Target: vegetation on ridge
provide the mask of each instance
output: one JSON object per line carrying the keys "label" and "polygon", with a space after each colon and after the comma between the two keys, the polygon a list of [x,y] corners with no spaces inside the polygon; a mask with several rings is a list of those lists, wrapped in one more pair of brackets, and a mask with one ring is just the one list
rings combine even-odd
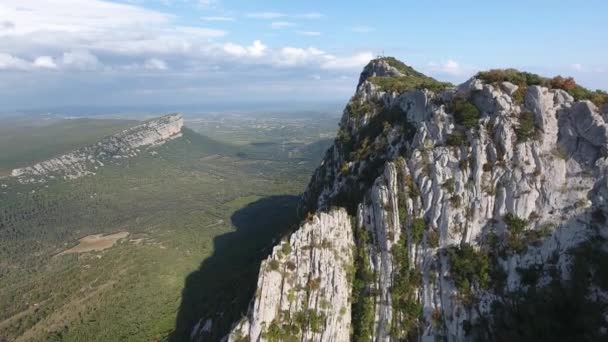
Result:
{"label": "vegetation on ridge", "polygon": [[494,69],[487,71],[479,72],[476,77],[488,83],[494,83],[509,82],[519,86],[518,92],[514,95],[519,102],[523,102],[523,96],[527,87],[536,85],[556,89],[561,89],[567,91],[576,101],[585,100],[589,100],[597,106],[601,108],[603,105],[608,104],[608,95],[605,91],[599,90],[592,91],[577,84],[575,80],[571,77],[565,78],[561,76],[557,76],[553,78],[546,78],[533,73],[518,71],[518,69]]}
{"label": "vegetation on ridge", "polygon": [[438,92],[454,86],[451,83],[438,81],[417,71],[411,67],[393,57],[382,57],[370,62],[371,63],[381,60],[385,61],[391,66],[398,70],[403,75],[398,77],[384,76],[380,77],[378,76],[370,77],[369,81],[378,86],[382,91],[402,93],[414,89],[427,89],[431,91]]}

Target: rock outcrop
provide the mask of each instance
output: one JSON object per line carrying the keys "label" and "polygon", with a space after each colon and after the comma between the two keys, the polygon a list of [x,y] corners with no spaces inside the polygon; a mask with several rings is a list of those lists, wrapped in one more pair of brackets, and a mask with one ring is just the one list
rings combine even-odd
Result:
{"label": "rock outcrop", "polygon": [[93,145],[86,146],[63,155],[26,167],[12,170],[11,176],[16,177],[20,183],[31,183],[44,182],[50,179],[75,179],[87,175],[94,174],[98,168],[115,161],[136,156],[145,148],[161,145],[167,141],[180,137],[183,124],[183,117],[179,114],[171,114],[148,121],[119,133],[105,138]]}
{"label": "rock outcrop", "polygon": [[[334,146],[329,149],[304,194],[301,212],[310,215],[335,215],[337,207],[345,208],[352,218],[355,241],[354,277],[349,284],[320,282],[319,293],[352,291],[351,299],[340,299],[340,303],[351,304],[341,322],[352,325],[336,327],[335,322],[324,318],[335,317],[342,306],[333,305],[324,314],[319,331],[344,334],[350,330],[352,335],[305,334],[304,340],[325,341],[354,339],[367,341],[432,340],[464,341],[471,340],[538,340],[538,332],[565,339],[608,339],[608,278],[605,268],[608,252],[607,202],[608,190],[608,127],[605,116],[591,100],[576,100],[566,90],[551,88],[552,83],[535,75],[508,70],[501,74],[483,72],[454,88],[415,73],[406,74],[395,59],[377,59],[365,68],[356,92],[346,108]],[[233,331],[253,341],[271,340],[261,332],[262,321],[268,327],[283,309],[293,313],[281,298],[286,295],[281,274],[268,272],[266,260],[258,284],[263,294],[256,298],[248,319],[240,323]],[[294,260],[298,279],[313,279],[318,274],[336,274],[336,264],[318,263],[311,270],[309,260]],[[309,223],[292,235],[290,256],[309,253],[296,242],[314,228]],[[336,234],[346,237],[349,233],[320,228],[314,241],[327,241],[332,245],[339,243]]]}
{"label": "rock outcrop", "polygon": [[255,298],[249,313],[235,328],[229,337],[228,341],[253,340],[282,340],[298,335],[307,340],[330,341],[348,341],[351,316],[351,279],[352,274],[354,241],[350,219],[345,210],[341,209],[315,215],[287,240],[275,247],[271,256],[262,263]]}

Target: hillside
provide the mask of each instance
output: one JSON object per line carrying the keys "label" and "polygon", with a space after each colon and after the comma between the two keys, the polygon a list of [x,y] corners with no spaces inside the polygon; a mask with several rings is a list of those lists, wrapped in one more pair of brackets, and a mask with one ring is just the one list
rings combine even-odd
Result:
{"label": "hillside", "polygon": [[97,119],[70,119],[38,118],[34,120],[28,117],[24,118],[3,118],[0,130],[0,176],[9,175],[13,169],[34,164],[81,147],[95,143],[105,137],[137,125],[137,121],[110,119],[103,120]]}
{"label": "hillside", "polygon": [[[255,154],[268,155],[264,146],[234,146],[212,140],[184,127],[163,143],[129,148],[129,157],[102,161],[89,175],[73,178],[36,176],[36,183],[20,182],[18,177],[0,178],[0,341],[116,341],[187,340],[192,326],[199,318],[221,310],[226,320],[213,323],[218,336],[227,334],[232,322],[242,316],[253,293],[260,260],[266,256],[274,241],[293,225],[298,197],[319,158],[318,154],[312,159],[255,159]],[[141,127],[130,123],[128,127],[111,132],[109,138],[99,137],[100,141],[117,141],[120,146],[126,142],[141,141]],[[89,139],[81,146],[74,146],[74,151],[90,151],[97,143]],[[61,140],[61,127],[45,132],[50,140]],[[125,137],[122,131],[130,126],[137,135]],[[98,120],[90,123],[103,128],[109,124]],[[22,138],[32,147],[36,140]],[[62,149],[55,156],[72,152]]]}
{"label": "hillside", "polygon": [[[607,336],[608,299],[607,246],[608,97],[605,92],[586,90],[573,80],[559,77],[550,79],[512,69],[481,72],[459,86],[437,81],[392,58],[378,58],[365,67],[355,94],[345,108],[334,145],[328,150],[303,195],[300,211],[307,219],[296,232],[276,246],[271,256],[261,264],[257,290],[247,315],[235,325],[228,341],[258,340],[371,341],[424,340],[473,341],[606,340]],[[201,340],[206,340],[206,332],[195,330]]]}
{"label": "hillside", "polygon": [[161,145],[170,140],[181,136],[181,132],[183,125],[183,118],[178,114],[171,114],[145,122],[115,134],[106,137],[95,143],[29,166],[12,170],[11,176],[17,178],[20,183],[41,183],[55,178],[74,179],[93,174],[107,163],[119,161],[122,159],[136,157],[140,152],[140,148]]}

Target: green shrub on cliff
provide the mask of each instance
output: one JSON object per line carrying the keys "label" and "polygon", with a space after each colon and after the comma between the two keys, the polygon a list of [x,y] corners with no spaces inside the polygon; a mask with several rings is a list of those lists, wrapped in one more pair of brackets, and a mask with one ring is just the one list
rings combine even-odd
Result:
{"label": "green shrub on cliff", "polygon": [[467,99],[456,97],[452,102],[451,106],[451,110],[454,114],[454,118],[456,123],[463,126],[468,129],[476,127],[481,116],[481,114],[477,107],[471,102]]}

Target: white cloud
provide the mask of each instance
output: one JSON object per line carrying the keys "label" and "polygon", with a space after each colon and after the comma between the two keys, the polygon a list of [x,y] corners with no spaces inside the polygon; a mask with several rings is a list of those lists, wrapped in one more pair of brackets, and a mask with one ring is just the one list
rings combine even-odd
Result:
{"label": "white cloud", "polygon": [[375,28],[367,26],[357,26],[349,28],[349,31],[359,33],[369,33],[375,31]]}
{"label": "white cloud", "polygon": [[294,23],[285,21],[277,21],[271,23],[271,28],[275,29],[279,29],[293,26],[295,25]]}
{"label": "white cloud", "polygon": [[578,63],[576,63],[571,65],[571,68],[577,71],[583,71],[584,69],[583,65]]}
{"label": "white cloud", "polygon": [[331,56],[331,58],[323,64],[321,66],[326,69],[356,69],[361,68],[374,58],[373,52],[362,52],[348,57],[339,57]]}
{"label": "white cloud", "polygon": [[296,31],[297,34],[307,36],[319,36],[323,33],[316,31]]}
{"label": "white cloud", "polygon": [[211,8],[217,6],[217,5],[219,2],[219,0],[198,0],[198,3],[199,7],[204,8]]}
{"label": "white cloud", "polygon": [[168,24],[169,16],[164,14],[129,5],[97,0],[80,1],[70,0],[47,1],[27,0],[21,0],[10,4],[4,4],[0,7],[3,18],[11,18],[13,29],[10,34],[24,36],[34,33],[38,34],[48,32],[70,34],[102,32],[114,29],[118,30],[127,27]]}
{"label": "white cloud", "polygon": [[57,65],[54,60],[52,56],[40,56],[36,58],[31,62],[27,60],[22,58],[16,57],[12,55],[4,53],[0,53],[0,70],[19,71],[31,71],[37,69],[56,69]]}
{"label": "white cloud", "polygon": [[[195,27],[183,26],[179,26],[172,30],[176,33],[184,33],[190,36],[195,36],[199,38],[205,38],[203,39],[212,38],[222,37],[228,34],[223,30]],[[169,32],[171,31],[166,31]]]}
{"label": "white cloud", "polygon": [[428,63],[428,68],[429,66],[430,71],[440,73],[447,74],[453,76],[458,76],[463,74],[464,70],[462,66],[457,62],[450,59],[442,63],[432,62]]}
{"label": "white cloud", "polygon": [[286,16],[285,14],[277,12],[255,12],[253,13],[248,13],[246,16],[250,18],[258,19],[262,19],[269,20],[281,18]]}
{"label": "white cloud", "polygon": [[152,59],[147,59],[144,63],[144,67],[145,69],[154,70],[167,70],[168,68],[166,62],[160,59],[154,58],[150,58]]}
{"label": "white cloud", "polygon": [[327,53],[319,49],[313,47],[305,48],[285,47],[280,49],[276,55],[274,61],[276,65],[283,66],[291,66],[315,63],[318,63],[320,61],[326,60],[328,57]]}
{"label": "white cloud", "polygon": [[240,45],[232,43],[226,43],[222,46],[223,52],[231,56],[236,57],[247,57],[245,56],[256,58],[264,56],[265,52],[266,52],[267,48],[260,40],[255,40],[252,45],[247,47]]}
{"label": "white cloud", "polygon": [[62,63],[66,68],[78,70],[94,70],[101,66],[101,64],[96,56],[86,50],[73,50],[75,51],[64,52],[62,58]]}
{"label": "white cloud", "polygon": [[192,45],[206,43],[211,39],[226,36],[226,31],[201,27],[174,25],[175,18],[170,15],[130,5],[97,0],[80,1],[72,0],[56,0],[52,2],[31,0],[21,0],[13,4],[0,5],[0,16],[11,18],[10,30],[0,30],[0,46],[7,52],[18,55],[22,54],[31,55],[33,51],[45,51],[45,54],[54,54],[72,50],[88,50],[95,53],[100,50],[106,53],[140,55],[166,53],[182,53],[191,49]]}
{"label": "white cloud", "polygon": [[5,20],[0,22],[0,29],[3,30],[11,30],[15,28],[15,24],[12,22],[8,20]]}
{"label": "white cloud", "polygon": [[273,20],[281,18],[287,18],[308,19],[312,20],[313,19],[319,19],[325,16],[320,13],[316,12],[312,12],[297,14],[287,14],[279,12],[254,12],[252,13],[248,13],[246,16],[250,18],[269,20]]}
{"label": "white cloud", "polygon": [[0,53],[0,70],[26,70],[30,68],[31,64],[25,60],[5,53]]}
{"label": "white cloud", "polygon": [[235,21],[235,18],[231,17],[219,16],[208,16],[200,18],[205,21],[219,22],[226,21]]}
{"label": "white cloud", "polygon": [[257,40],[252,43],[254,44],[247,48],[250,54],[254,57],[259,57],[263,56],[267,48],[261,41]]}
{"label": "white cloud", "polygon": [[323,17],[324,17],[324,15],[320,13],[315,12],[311,12],[309,13],[305,13],[297,15],[296,16],[297,18],[310,19],[319,19]]}
{"label": "white cloud", "polygon": [[40,56],[35,59],[33,63],[34,66],[39,68],[50,69],[55,69],[57,68],[57,64],[55,62],[53,57],[49,56]]}
{"label": "white cloud", "polygon": [[[46,96],[47,104],[71,100],[74,94],[89,94],[88,98],[77,98],[83,101],[101,101],[100,92],[109,99],[112,93],[134,94],[143,83],[137,78],[147,74],[158,79],[155,86],[168,92],[167,84],[175,84],[181,87],[206,87],[210,82],[228,93],[233,93],[232,84],[258,87],[258,92],[269,91],[252,81],[260,80],[260,74],[270,84],[278,82],[288,85],[298,82],[324,84],[336,80],[337,74],[357,74],[362,66],[371,58],[371,54],[335,55],[317,47],[273,45],[266,46],[260,39],[250,43],[227,38],[229,32],[199,25],[184,25],[177,16],[136,6],[101,0],[22,0],[16,1],[0,0],[0,79],[24,79],[21,96],[12,96],[18,91],[0,86],[0,95],[11,100],[0,105],[6,107],[8,103],[29,106],[28,98],[39,93],[52,93],[47,90],[53,87],[55,96]],[[278,22],[291,23],[321,17],[316,14],[284,14],[276,12],[261,12],[249,17],[269,20],[266,25]],[[198,15],[199,19],[210,22],[240,18],[204,16]],[[320,35],[315,31],[298,31],[289,29],[294,33],[309,36]],[[75,87],[79,83],[71,80],[81,80],[88,87]],[[323,76],[317,83],[311,75]],[[65,98],[60,98],[60,89],[64,89]],[[201,78],[197,72],[205,73],[209,77]],[[176,5],[186,0],[176,0],[172,3]],[[136,101],[130,97],[126,101]],[[189,96],[185,101],[193,101]]]}

